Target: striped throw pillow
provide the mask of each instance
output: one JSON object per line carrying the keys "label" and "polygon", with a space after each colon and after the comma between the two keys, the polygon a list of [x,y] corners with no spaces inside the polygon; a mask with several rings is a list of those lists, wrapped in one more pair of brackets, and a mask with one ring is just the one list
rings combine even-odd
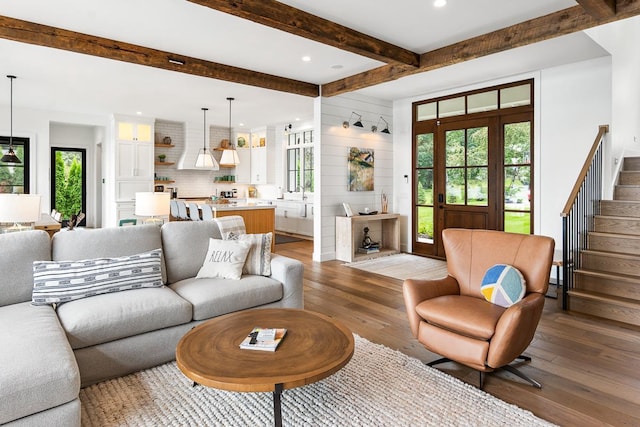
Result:
{"label": "striped throw pillow", "polygon": [[113,258],[102,258],[72,261],[34,261],[33,266],[34,287],[32,293],[32,305],[38,305],[57,304],[102,294],[134,289],[163,286],[161,271],[161,248],[151,251],[133,255]]}

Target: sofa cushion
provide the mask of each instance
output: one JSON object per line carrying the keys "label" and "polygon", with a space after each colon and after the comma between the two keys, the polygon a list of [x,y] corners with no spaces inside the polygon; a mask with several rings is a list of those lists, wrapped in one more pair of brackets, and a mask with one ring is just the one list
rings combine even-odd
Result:
{"label": "sofa cushion", "polygon": [[239,280],[242,275],[244,265],[251,246],[251,244],[235,240],[225,241],[217,239],[210,239],[208,251],[201,267],[196,276],[197,279],[206,278],[221,278]]}
{"label": "sofa cushion", "polygon": [[133,255],[111,258],[101,258],[71,261],[35,261],[33,267],[34,284],[32,298],[32,304],[39,305],[61,303],[102,294],[134,289],[163,286],[161,271],[161,248],[151,251]]}
{"label": "sofa cushion", "polygon": [[53,309],[49,306],[33,306],[28,302],[0,307],[0,375],[0,424],[67,403],[77,398],[80,388],[80,377],[76,360]]}
{"label": "sofa cushion", "polygon": [[162,245],[164,257],[167,269],[167,277],[168,283],[174,283],[183,279],[195,277],[202,266],[208,249],[210,238],[221,239],[217,224],[213,221],[172,221],[163,225],[161,229]]}
{"label": "sofa cushion", "polygon": [[33,262],[39,260],[51,260],[51,244],[49,235],[44,230],[31,230],[23,232],[0,234],[0,246],[1,250],[0,263],[0,269],[2,276],[0,283],[0,306],[30,301],[33,287]]}
{"label": "sofa cushion", "polygon": [[131,290],[125,293],[105,294],[61,304],[57,309],[58,316],[73,349],[81,348],[189,322],[192,316],[192,308],[190,304],[168,288],[162,287]]}
{"label": "sofa cushion", "polygon": [[242,273],[244,274],[270,276],[271,274],[271,260],[272,232],[261,234],[242,234],[237,236],[237,240],[249,243],[251,246],[244,265]]}
{"label": "sofa cushion", "polygon": [[[63,230],[55,234],[52,239],[51,261],[59,261],[78,260],[96,258],[126,256],[148,251],[163,247],[159,226],[149,224],[132,227],[114,227],[95,229],[87,229],[79,228],[71,231]],[[162,264],[163,281],[166,282],[165,263],[163,255]]]}
{"label": "sofa cushion", "polygon": [[279,281],[262,276],[250,275],[244,276],[240,280],[222,279],[186,279],[170,285],[171,289],[193,305],[193,320],[203,320],[220,315],[277,301],[283,298],[283,290],[282,285]]}
{"label": "sofa cushion", "polygon": [[481,283],[481,292],[487,301],[503,307],[509,307],[519,301],[524,297],[526,290],[526,282],[521,272],[513,266],[502,264],[496,264],[487,270]]}

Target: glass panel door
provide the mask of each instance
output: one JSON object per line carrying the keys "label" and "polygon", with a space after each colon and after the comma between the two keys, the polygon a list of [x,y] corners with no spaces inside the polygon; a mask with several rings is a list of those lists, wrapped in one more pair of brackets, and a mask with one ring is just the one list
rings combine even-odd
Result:
{"label": "glass panel door", "polygon": [[[51,147],[51,207],[62,214],[62,221],[68,221],[72,215],[76,215],[81,212],[86,213],[86,149],[62,148]],[[81,223],[75,225],[86,225],[86,217]]]}
{"label": "glass panel door", "polygon": [[503,125],[504,152],[504,231],[528,234],[533,233],[533,224],[531,220],[531,148],[532,144],[531,121],[514,122]]}

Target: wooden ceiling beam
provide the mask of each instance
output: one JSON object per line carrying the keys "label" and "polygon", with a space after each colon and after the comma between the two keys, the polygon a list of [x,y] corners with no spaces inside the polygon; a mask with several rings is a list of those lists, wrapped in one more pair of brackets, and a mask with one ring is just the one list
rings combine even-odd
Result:
{"label": "wooden ceiling beam", "polygon": [[616,15],[616,0],[576,0],[577,2],[585,11],[588,14],[598,21],[604,19],[610,18]]}
{"label": "wooden ceiling beam", "polygon": [[0,38],[36,45],[59,49],[126,62],[231,82],[306,96],[315,97],[319,96],[319,86],[314,84],[258,72],[169,52],[149,48],[118,41],[75,32],[3,16],[0,16]]}
{"label": "wooden ceiling beam", "polygon": [[618,0],[617,9],[615,16],[598,21],[586,12],[582,6],[577,6],[527,21],[425,53],[421,55],[421,64],[418,70],[387,65],[325,84],[321,86],[322,96],[330,97],[395,80],[404,77],[444,67],[557,37],[586,29],[605,23],[634,16],[640,14],[640,0]]}
{"label": "wooden ceiling beam", "polygon": [[402,64],[418,68],[420,59],[418,54],[320,17],[311,14],[274,0],[187,0],[209,8],[245,19],[327,45],[393,65]]}

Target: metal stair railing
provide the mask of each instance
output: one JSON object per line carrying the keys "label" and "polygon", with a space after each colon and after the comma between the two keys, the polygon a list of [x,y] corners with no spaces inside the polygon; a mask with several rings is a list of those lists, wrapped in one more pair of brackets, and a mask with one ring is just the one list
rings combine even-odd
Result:
{"label": "metal stair railing", "polygon": [[603,178],[603,145],[604,137],[609,129],[609,125],[600,125],[598,133],[577,180],[561,214],[563,224],[562,229],[562,306],[563,310],[568,310],[568,291],[574,287],[574,271],[580,269],[581,265],[580,252],[587,248],[587,241],[588,233],[594,229],[594,217],[600,213],[600,202],[602,198]]}

